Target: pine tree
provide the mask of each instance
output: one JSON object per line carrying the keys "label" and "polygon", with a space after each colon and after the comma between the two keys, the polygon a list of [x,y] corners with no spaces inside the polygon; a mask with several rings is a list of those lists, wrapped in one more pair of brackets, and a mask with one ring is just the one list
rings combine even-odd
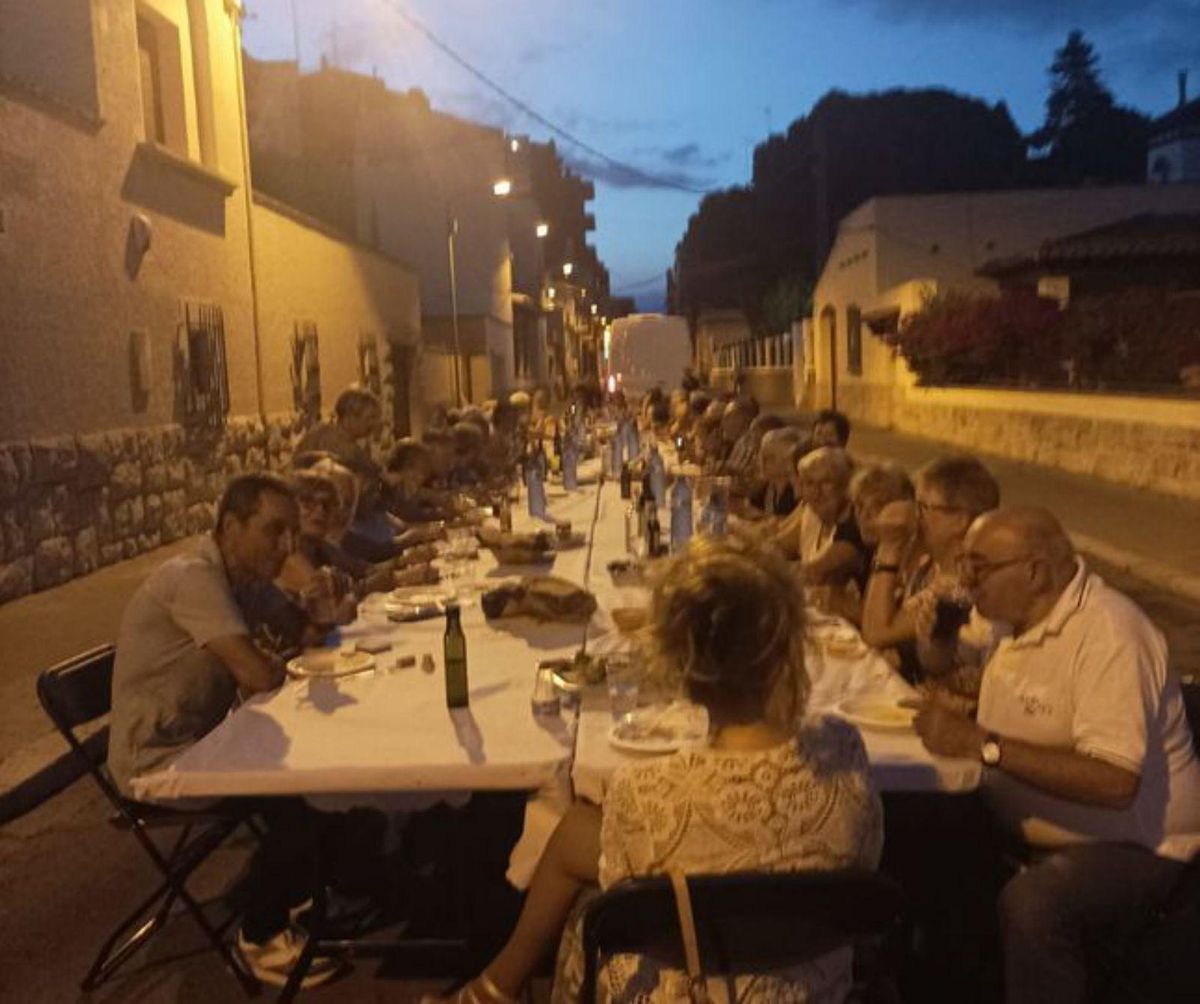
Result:
{"label": "pine tree", "polygon": [[1065,43],[1056,53],[1050,68],[1050,91],[1046,103],[1046,116],[1044,124],[1035,136],[1034,145],[1040,148],[1052,144],[1066,131],[1074,126],[1083,124],[1113,108],[1113,95],[1101,82],[1098,70],[1098,58],[1091,44],[1086,41],[1081,30],[1072,30]]}

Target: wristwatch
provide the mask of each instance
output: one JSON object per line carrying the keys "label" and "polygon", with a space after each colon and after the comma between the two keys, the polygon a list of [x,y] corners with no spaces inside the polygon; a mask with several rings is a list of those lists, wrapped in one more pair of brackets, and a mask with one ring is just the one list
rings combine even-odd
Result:
{"label": "wristwatch", "polygon": [[989,732],[985,736],[980,748],[980,758],[984,765],[994,767],[999,765],[1002,753],[998,734]]}

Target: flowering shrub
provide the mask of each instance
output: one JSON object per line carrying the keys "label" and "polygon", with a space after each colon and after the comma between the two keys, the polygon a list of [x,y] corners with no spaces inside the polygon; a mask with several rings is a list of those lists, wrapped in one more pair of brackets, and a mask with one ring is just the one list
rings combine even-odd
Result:
{"label": "flowering shrub", "polygon": [[1167,295],[1162,290],[1136,289],[1079,299],[1064,311],[1054,302],[1024,291],[1006,292],[997,298],[950,293],[930,299],[920,312],[905,319],[894,341],[922,384],[1001,384],[1023,386],[1061,385],[1094,388],[1140,385],[1178,385],[1189,367],[1200,364],[1200,298]]}

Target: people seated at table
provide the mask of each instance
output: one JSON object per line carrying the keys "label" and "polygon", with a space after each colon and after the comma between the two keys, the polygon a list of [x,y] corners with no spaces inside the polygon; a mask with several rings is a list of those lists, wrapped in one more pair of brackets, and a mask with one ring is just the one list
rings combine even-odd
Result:
{"label": "people seated at table", "polygon": [[392,561],[373,563],[347,553],[340,545],[345,526],[342,497],[334,478],[343,473],[353,478],[349,471],[320,466],[293,476],[293,485],[299,509],[300,527],[296,548],[284,564],[276,583],[287,592],[301,593],[322,569],[330,569],[345,577],[347,602],[361,599],[374,592],[386,592],[401,586],[430,584],[439,581],[439,575],[431,562],[436,553],[431,544],[411,548],[404,552],[402,568]]}
{"label": "people seated at table", "polygon": [[[870,780],[863,742],[854,728],[831,718],[804,718],[809,686],[803,655],[804,611],[785,561],[734,538],[697,538],[676,558],[653,592],[647,629],[650,660],[668,678],[680,681],[686,694],[709,712],[710,744],[617,769],[600,808],[578,801],[561,820],[538,865],[514,931],[501,951],[455,1000],[498,1003],[516,999],[548,949],[563,935],[552,1000],[577,1001],[583,962],[580,941],[580,893],[597,885],[605,890],[625,879],[681,870],[690,875],[750,870],[789,871],[876,867],[882,845],[882,809]],[[773,973],[734,977],[738,1001],[843,1001],[851,982],[851,950],[838,948],[809,963]],[[687,1001],[686,975],[644,957],[623,955],[610,959],[600,975],[608,1000]]]}
{"label": "people seated at table", "polygon": [[296,445],[294,455],[298,457],[311,453],[327,453],[333,455],[343,465],[367,478],[381,478],[381,469],[372,456],[368,445],[371,438],[378,433],[382,423],[382,407],[378,398],[369,390],[352,386],[342,392],[335,403],[333,419],[314,426],[305,433]]}
{"label": "people seated at table", "polygon": [[859,583],[865,575],[869,557],[855,521],[848,487],[854,470],[853,462],[845,451],[832,447],[822,447],[804,455],[796,467],[801,503],[783,523],[775,537],[775,542],[788,557],[799,560],[806,589],[810,591],[810,601],[857,622],[861,600]]}
{"label": "people seated at table", "polygon": [[1007,1002],[1077,1004],[1094,998],[1099,977],[1088,948],[1123,927],[1146,925],[1200,845],[1200,770],[1176,678],[1167,669],[1167,643],[1142,611],[1088,568],[1055,518],[1042,508],[1008,508],[984,514],[973,522],[961,550],[963,578],[982,616],[1012,625],[1013,636],[998,643],[983,673],[977,721],[930,700],[917,715],[916,728],[927,748],[939,755],[979,758],[985,763],[984,789],[995,815],[1027,850],[1027,864],[1005,885],[999,901]]}
{"label": "people seated at table", "polygon": [[745,509],[739,514],[744,518],[779,520],[792,514],[799,502],[796,486],[796,469],[800,459],[806,454],[809,441],[807,431],[797,426],[782,426],[765,431],[758,452],[758,479],[751,489]]}
{"label": "people seated at table", "polygon": [[720,473],[739,476],[751,470],[757,445],[756,437],[750,433],[750,427],[759,414],[759,405],[752,396],[735,397],[725,406],[720,428],[721,440],[720,452],[717,462]]}
{"label": "people seated at table", "polygon": [[863,606],[862,629],[864,640],[875,648],[897,650],[902,674],[913,683],[932,677],[968,694],[975,688],[984,653],[1006,629],[974,613],[955,631],[936,631],[938,601],[963,600],[957,569],[963,540],[972,520],[999,505],[999,486],[985,465],[969,455],[953,455],[933,460],[917,473],[915,503],[897,500],[883,507],[874,518],[875,532],[879,539],[873,558]]}
{"label": "people seated at table", "polygon": [[915,489],[911,479],[903,467],[893,462],[886,461],[857,468],[851,480],[850,495],[856,521],[861,537],[870,550],[872,558],[879,541],[879,531],[876,521],[882,509],[894,502],[913,502],[915,498]]}
{"label": "people seated at table", "polygon": [[[108,768],[120,792],[132,798],[134,777],[162,769],[221,723],[240,696],[275,690],[285,678],[283,662],[256,634],[256,611],[239,602],[239,596],[271,584],[291,551],[298,528],[298,511],[291,487],[270,475],[244,475],[231,481],[218,504],[216,524],[195,551],[169,559],[146,579],[127,605],[118,635],[112,690]],[[312,896],[316,883],[316,830],[313,815],[301,799],[260,799],[249,802],[267,826],[251,868],[237,947],[248,967],[263,981],[282,985],[304,946],[304,933],[290,924],[289,911]],[[307,986],[327,980],[336,971],[328,960],[318,960],[304,982]],[[314,593],[305,600],[315,607],[329,597]]]}
{"label": "people seated at table", "polygon": [[447,518],[452,511],[446,499],[440,496],[432,489],[433,467],[432,453],[425,445],[407,436],[395,444],[388,457],[384,475],[388,488],[388,509],[407,524],[430,522]]}
{"label": "people seated at table", "polygon": [[454,459],[453,439],[448,428],[434,427],[427,427],[422,434],[421,441],[428,451],[431,467],[430,477],[428,483],[430,487],[436,490],[446,490],[449,486],[450,473],[453,467]]}
{"label": "people seated at table", "polygon": [[851,423],[846,415],[835,409],[825,409],[818,412],[813,421],[812,434],[813,445],[816,449],[825,446],[847,449],[851,433]]}

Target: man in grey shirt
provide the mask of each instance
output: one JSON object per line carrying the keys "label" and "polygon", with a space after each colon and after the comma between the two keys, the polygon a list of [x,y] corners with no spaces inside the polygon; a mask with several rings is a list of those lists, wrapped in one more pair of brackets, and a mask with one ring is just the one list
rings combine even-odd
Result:
{"label": "man in grey shirt", "polygon": [[[119,632],[113,682],[108,768],[121,791],[130,797],[133,776],[160,769],[218,725],[239,696],[277,689],[284,677],[283,661],[254,645],[246,614],[236,598],[270,586],[296,542],[299,514],[290,486],[270,475],[245,475],[230,482],[219,504],[216,527],[193,554],[172,558],[148,578],[128,604]],[[264,981],[281,986],[303,947],[303,935],[291,926],[289,911],[310,897],[317,880],[317,819],[302,799],[231,800],[230,807],[254,811],[264,819],[267,832],[250,872],[248,901],[237,946],[248,968]],[[326,959],[316,961],[304,983],[308,986],[329,978],[335,971]]]}

